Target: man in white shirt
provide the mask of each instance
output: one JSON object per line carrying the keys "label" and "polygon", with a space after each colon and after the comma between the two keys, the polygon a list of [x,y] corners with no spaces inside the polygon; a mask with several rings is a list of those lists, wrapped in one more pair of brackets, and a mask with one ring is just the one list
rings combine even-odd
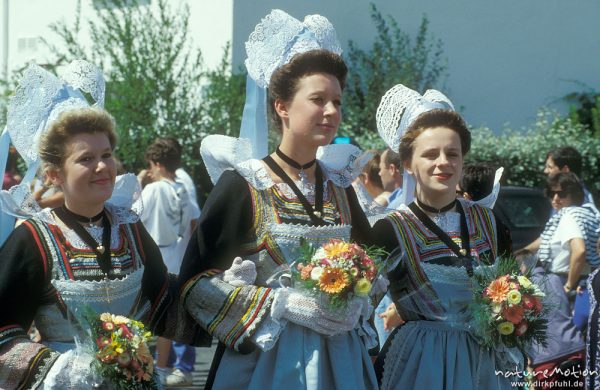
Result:
{"label": "man in white shirt", "polygon": [[[159,247],[165,264],[170,274],[178,274],[185,251],[193,230],[194,223],[199,217],[200,211],[195,198],[190,196],[191,189],[195,193],[191,179],[184,171],[179,168],[181,161],[181,149],[176,140],[159,138],[147,149],[146,156],[149,166],[147,173],[152,182],[146,185],[142,192],[142,201],[144,208],[140,219]],[[195,361],[195,349],[188,345],[173,343],[169,340],[159,337],[157,341],[157,371],[163,383],[167,386],[192,386],[192,373]],[[173,369],[167,368],[169,362],[173,362]],[[179,169],[180,178],[176,173]]]}

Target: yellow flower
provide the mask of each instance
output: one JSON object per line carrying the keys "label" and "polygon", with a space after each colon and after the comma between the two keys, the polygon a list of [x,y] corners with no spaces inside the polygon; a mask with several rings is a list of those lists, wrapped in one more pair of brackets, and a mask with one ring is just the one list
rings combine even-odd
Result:
{"label": "yellow flower", "polygon": [[100,320],[104,322],[112,322],[112,315],[109,313],[102,313],[100,316]]}
{"label": "yellow flower", "polygon": [[505,335],[509,335],[513,333],[514,329],[514,324],[510,322],[501,322],[497,327],[498,330],[500,334]]}
{"label": "yellow flower", "polygon": [[334,258],[339,256],[344,253],[349,251],[349,244],[343,241],[335,241],[324,245],[323,248],[328,258]]}
{"label": "yellow flower", "polygon": [[116,347],[118,348],[115,348],[115,351],[120,354],[124,352],[124,349],[120,347]]}
{"label": "yellow flower", "polygon": [[525,288],[529,288],[532,284],[532,283],[527,277],[520,275],[521,276],[517,276],[517,281],[518,279],[519,284]]}
{"label": "yellow flower", "polygon": [[118,325],[121,324],[126,324],[130,321],[127,317],[120,315],[116,315],[118,316],[113,316],[113,322]]}
{"label": "yellow flower", "polygon": [[521,301],[521,293],[517,290],[511,290],[507,295],[507,300],[509,304],[519,304]]}
{"label": "yellow flower", "polygon": [[348,275],[343,269],[337,268],[329,268],[324,270],[319,280],[319,286],[321,290],[327,293],[334,294],[341,292],[345,288],[349,285],[350,280]]}
{"label": "yellow flower", "polygon": [[355,286],[354,289],[355,294],[359,296],[364,296],[368,295],[371,290],[372,287],[371,282],[369,282],[366,278],[362,278],[357,281]]}

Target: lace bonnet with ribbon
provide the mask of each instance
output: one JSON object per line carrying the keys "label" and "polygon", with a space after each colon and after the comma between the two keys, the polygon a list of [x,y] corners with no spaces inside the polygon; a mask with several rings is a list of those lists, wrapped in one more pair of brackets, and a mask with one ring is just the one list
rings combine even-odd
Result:
{"label": "lace bonnet with ribbon", "polygon": [[[2,207],[2,230],[0,234],[1,243],[12,229],[12,221],[8,221],[7,215],[23,218],[41,214],[41,209],[31,194],[30,185],[40,165],[40,158],[38,154],[38,148],[41,136],[59,116],[63,112],[73,109],[91,107],[84,94],[88,94],[94,101],[94,106],[103,107],[105,95],[105,81],[101,70],[94,65],[84,60],[75,60],[59,72],[59,77],[35,64],[31,64],[25,69],[14,94],[9,103],[7,115],[7,123],[0,139],[0,170],[4,173],[8,155],[8,150],[11,142],[24,161],[28,169],[20,185],[14,186],[7,191],[0,192],[0,200]],[[118,178],[113,195],[113,204],[130,209],[136,207],[141,211],[141,203],[137,201],[140,191],[129,175],[124,175]]]}
{"label": "lace bonnet with ribbon", "polygon": [[[384,94],[378,107],[376,114],[377,129],[381,137],[391,150],[398,152],[401,139],[412,123],[423,113],[436,109],[454,110],[454,105],[443,93],[432,89],[426,91],[423,95],[399,83],[393,87]],[[414,177],[405,170],[403,174],[403,190],[401,196],[401,204],[408,204],[413,201],[416,184]],[[501,167],[496,174],[494,192],[485,198],[486,206],[493,206],[499,190],[499,180],[503,169]],[[495,192],[495,196],[490,197]]]}
{"label": "lace bonnet with ribbon", "polygon": [[302,22],[298,20],[281,10],[274,9],[258,23],[245,44],[247,56],[245,63],[248,72],[246,88],[246,99],[240,131],[240,137],[251,141],[253,157],[259,159],[265,157],[268,153],[267,95],[266,91],[272,74],[276,69],[290,61],[295,54],[317,49],[324,49],[341,55],[342,50],[333,27],[327,18],[320,15],[307,15]]}

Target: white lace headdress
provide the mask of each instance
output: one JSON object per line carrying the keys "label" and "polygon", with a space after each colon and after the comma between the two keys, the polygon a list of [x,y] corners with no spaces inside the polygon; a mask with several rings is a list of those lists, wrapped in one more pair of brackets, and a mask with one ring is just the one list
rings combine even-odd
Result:
{"label": "white lace headdress", "polygon": [[[8,148],[11,141],[29,168],[21,184],[6,191],[0,192],[0,202],[4,213],[19,217],[27,217],[38,214],[42,211],[31,195],[29,184],[34,177],[40,164],[38,152],[39,140],[48,127],[61,113],[72,109],[90,107],[84,93],[92,97],[95,106],[104,107],[105,81],[101,70],[91,63],[81,60],[75,60],[59,72],[59,77],[35,64],[30,64],[25,70],[14,94],[10,101],[7,116],[7,123],[0,140],[0,171],[4,174],[8,153]],[[115,194],[119,200],[115,204],[134,207],[135,198],[123,202],[124,194]],[[120,179],[117,188],[132,190],[131,178]],[[3,230],[0,234],[0,243],[5,237],[6,215],[2,215]]]}
{"label": "white lace headdress", "polygon": [[[423,113],[435,109],[441,109],[454,110],[454,105],[445,95],[436,90],[427,90],[422,96],[417,92],[399,83],[385,93],[378,107],[376,115],[377,128],[381,137],[392,150],[398,152],[402,136],[417,117]],[[492,209],[500,191],[500,180],[504,169],[500,167],[496,172],[492,192],[483,199],[472,202]],[[414,177],[405,170],[403,176],[403,190],[401,196],[401,204],[407,204],[413,201],[416,183]]]}
{"label": "white lace headdress", "polygon": [[[425,112],[435,109],[444,109],[455,110],[452,102],[443,94],[436,90],[428,90],[422,95],[415,91],[399,83],[393,87],[384,94],[378,107],[376,114],[376,119],[378,131],[383,140],[393,151],[398,152],[401,138],[407,129],[418,116]],[[414,177],[405,170],[403,176],[403,188],[401,196],[401,204],[409,204],[413,199],[416,185]]]}
{"label": "white lace headdress", "polygon": [[272,11],[261,20],[256,26],[245,45],[247,56],[245,63],[248,73],[246,88],[246,101],[244,109],[240,133],[240,138],[245,138],[250,140],[255,158],[264,158],[268,153],[268,135],[266,91],[272,74],[277,68],[289,62],[295,54],[317,49],[325,49],[340,55],[342,51],[332,24],[325,17],[318,15],[309,15],[301,22],[283,11],[277,9]]}

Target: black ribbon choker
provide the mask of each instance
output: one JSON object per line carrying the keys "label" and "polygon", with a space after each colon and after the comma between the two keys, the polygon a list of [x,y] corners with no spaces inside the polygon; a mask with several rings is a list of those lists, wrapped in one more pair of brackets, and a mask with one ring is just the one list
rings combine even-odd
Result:
{"label": "black ribbon choker", "polygon": [[62,208],[64,211],[66,213],[71,217],[77,221],[91,224],[100,220],[104,215],[104,209],[99,213],[93,217],[89,217],[78,214],[73,212],[67,208],[63,206]]}
{"label": "black ribbon choker", "polygon": [[445,206],[439,209],[433,207],[425,204],[420,201],[417,199],[415,199],[418,206],[423,210],[427,212],[432,213],[439,214],[450,210],[456,205],[457,201],[455,198],[452,202]]}
{"label": "black ribbon choker", "polygon": [[296,169],[301,170],[307,169],[314,165],[316,161],[316,158],[311,161],[303,165],[294,160],[282,152],[279,147],[277,147],[275,152],[279,158],[280,158],[289,165]]}

